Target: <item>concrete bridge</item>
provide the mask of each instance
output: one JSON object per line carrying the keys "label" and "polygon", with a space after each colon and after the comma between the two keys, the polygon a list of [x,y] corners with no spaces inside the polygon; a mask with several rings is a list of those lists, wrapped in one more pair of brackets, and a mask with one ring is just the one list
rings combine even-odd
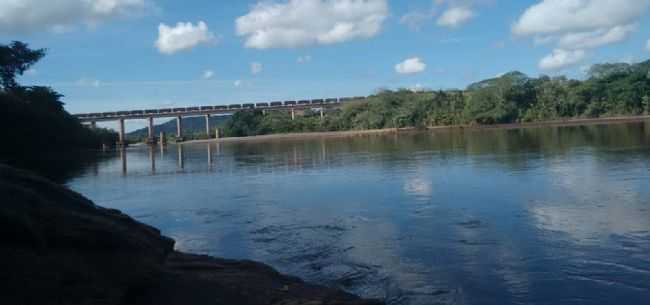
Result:
{"label": "concrete bridge", "polygon": [[[339,107],[344,103],[355,101],[365,100],[367,97],[345,97],[343,98],[334,98],[292,101],[283,101],[221,105],[152,109],[94,113],[74,114],[73,116],[83,123],[89,124],[94,128],[97,122],[114,121],[119,121],[119,145],[125,144],[125,121],[131,119],[144,119],[148,120],[148,137],[147,142],[151,143],[155,143],[154,126],[154,118],[175,117],[177,125],[176,136],[177,141],[183,141],[182,117],[205,116],[206,130],[207,137],[212,137],[209,119],[211,115],[226,114],[230,114],[240,111],[253,111],[257,110],[268,111],[289,111],[293,120],[296,114],[296,110],[315,109],[319,109],[321,118],[322,119],[324,115],[324,109],[329,108]],[[215,137],[219,136],[217,131],[215,131]]]}

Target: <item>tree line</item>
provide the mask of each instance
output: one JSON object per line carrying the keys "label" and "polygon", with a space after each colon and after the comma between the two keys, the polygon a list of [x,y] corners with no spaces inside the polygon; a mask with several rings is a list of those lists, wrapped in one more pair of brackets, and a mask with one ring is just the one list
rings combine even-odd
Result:
{"label": "tree line", "polygon": [[297,116],[293,121],[289,113],[277,111],[264,113],[260,111],[235,113],[224,125],[224,136],[251,136],[277,133],[354,130],[411,127],[421,128],[434,126],[495,124],[533,122],[575,118],[592,118],[627,115],[650,114],[650,60],[635,64],[601,64],[592,66],[585,80],[570,79],[563,76],[556,77],[542,76],[534,78],[517,71],[469,85],[465,90],[414,91],[406,89],[394,90],[382,90],[364,100],[355,101],[344,105],[341,109],[328,110],[323,120],[318,113],[307,110],[303,116]]}
{"label": "tree line", "polygon": [[65,110],[61,94],[49,87],[43,86],[22,86],[15,80],[46,55],[46,49],[32,49],[25,43],[16,41],[6,45],[0,43],[0,112],[2,116],[0,120],[0,129],[3,135],[0,153],[0,161],[15,163],[30,156],[39,155],[44,156],[53,151],[66,151],[84,149],[97,149],[103,144],[111,145],[117,141],[116,133],[107,129],[91,128],[85,127],[74,117]]}

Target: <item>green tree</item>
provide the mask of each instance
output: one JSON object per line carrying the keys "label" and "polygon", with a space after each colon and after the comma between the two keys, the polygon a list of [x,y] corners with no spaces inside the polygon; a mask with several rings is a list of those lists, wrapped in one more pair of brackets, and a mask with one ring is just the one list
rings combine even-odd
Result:
{"label": "green tree", "polygon": [[40,59],[45,56],[45,49],[40,49],[34,50],[29,48],[27,44],[19,41],[15,41],[8,45],[0,45],[0,84],[5,91],[15,89],[18,85],[15,79],[17,75],[21,75]]}

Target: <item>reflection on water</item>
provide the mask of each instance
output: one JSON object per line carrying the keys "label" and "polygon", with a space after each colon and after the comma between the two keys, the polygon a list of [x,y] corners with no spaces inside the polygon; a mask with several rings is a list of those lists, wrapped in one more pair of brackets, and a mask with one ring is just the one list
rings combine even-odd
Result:
{"label": "reflection on water", "polygon": [[220,256],[260,260],[290,274],[396,304],[645,304],[650,297],[650,178],[650,124],[617,124],[613,125],[509,130],[462,130],[428,133],[407,133],[339,138],[237,143],[207,143],[129,148],[91,167],[67,183],[101,205],[118,208],[176,238],[178,249]]}

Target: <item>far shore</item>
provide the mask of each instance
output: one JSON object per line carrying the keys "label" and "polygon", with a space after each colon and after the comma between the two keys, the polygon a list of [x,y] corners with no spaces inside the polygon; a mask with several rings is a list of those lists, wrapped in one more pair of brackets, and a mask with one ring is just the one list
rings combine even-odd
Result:
{"label": "far shore", "polygon": [[302,139],[317,138],[335,138],[394,133],[411,132],[420,130],[439,131],[459,129],[476,130],[503,129],[513,129],[530,128],[593,125],[621,123],[626,123],[641,122],[646,120],[650,120],[650,115],[641,115],[637,116],[625,116],[594,118],[587,118],[556,120],[540,122],[482,125],[460,125],[432,126],[425,129],[419,129],[415,127],[379,129],[339,131],[293,133],[275,134],[241,137],[233,137],[213,139],[190,140],[181,143],[184,144],[214,142],[243,142]]}

